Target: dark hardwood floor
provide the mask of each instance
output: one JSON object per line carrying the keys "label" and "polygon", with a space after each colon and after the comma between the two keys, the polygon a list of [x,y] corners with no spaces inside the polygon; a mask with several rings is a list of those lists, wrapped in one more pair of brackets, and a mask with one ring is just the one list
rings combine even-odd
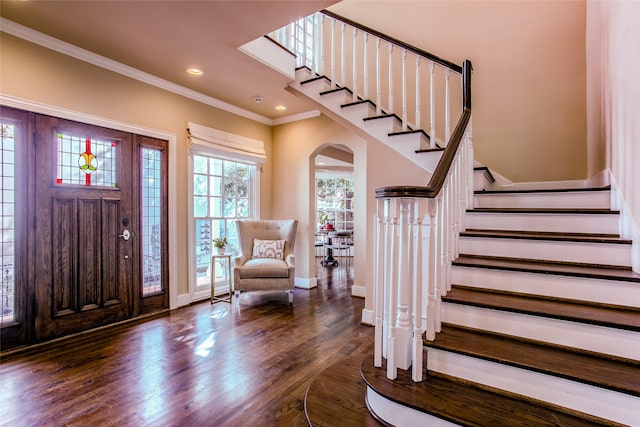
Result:
{"label": "dark hardwood floor", "polygon": [[288,305],[286,294],[280,292],[243,294],[231,304],[219,302],[212,305],[208,301],[173,311],[166,316],[133,325],[123,325],[101,330],[42,346],[35,351],[4,355],[0,367],[0,425],[7,426],[305,426],[304,399],[307,388],[316,375],[339,360],[351,356],[364,356],[373,344],[373,328],[360,324],[364,299],[351,297],[352,274],[341,267],[318,267],[318,287],[311,290],[295,289],[293,306]]}

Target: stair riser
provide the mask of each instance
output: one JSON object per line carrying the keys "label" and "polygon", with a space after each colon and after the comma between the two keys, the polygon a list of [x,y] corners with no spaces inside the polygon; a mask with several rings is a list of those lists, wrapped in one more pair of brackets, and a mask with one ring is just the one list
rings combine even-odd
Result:
{"label": "stair riser", "polygon": [[432,416],[424,412],[397,403],[377,393],[368,386],[366,395],[367,405],[375,416],[380,419],[393,426],[416,427],[428,426],[431,427],[454,427],[459,425],[442,419]]}
{"label": "stair riser", "polygon": [[389,145],[396,144],[403,144],[410,145],[414,150],[413,154],[415,157],[415,150],[420,149],[429,149],[429,141],[422,134],[418,133],[408,133],[406,134],[399,134],[388,137],[388,141]]}
{"label": "stair riser", "polygon": [[362,120],[366,117],[368,117],[374,114],[375,110],[371,104],[367,103],[360,103],[362,104],[353,105],[345,107],[341,107],[343,117],[344,117],[355,123]]}
{"label": "stair riser", "polygon": [[479,208],[580,208],[609,209],[611,205],[610,200],[611,196],[609,191],[585,191],[581,192],[556,192],[534,193],[477,194],[474,199],[474,207]]}
{"label": "stair riser", "polygon": [[451,269],[452,283],[468,286],[503,291],[571,299],[580,301],[599,302],[606,304],[634,307],[640,307],[640,295],[638,283],[551,274],[545,274],[515,271],[459,266],[453,265]]}
{"label": "stair riser", "polygon": [[459,241],[461,254],[519,258],[526,259],[598,264],[631,267],[631,245],[578,242],[536,240],[528,239],[493,238],[461,236]]}
{"label": "stair riser", "polygon": [[617,234],[619,227],[619,216],[611,214],[579,214],[557,213],[504,213],[466,212],[466,229],[498,230],[548,232],[611,234]]}
{"label": "stair riser", "polygon": [[638,425],[640,419],[637,408],[640,407],[640,398],[548,375],[480,359],[432,348],[427,348],[427,367],[430,371],[434,371],[526,396],[555,404],[627,425]]}
{"label": "stair riser", "polygon": [[419,143],[415,137],[409,137],[409,135],[400,135],[391,137],[387,136],[383,139],[387,145],[402,155],[406,158],[411,158],[413,162],[432,174],[439,160],[442,155],[442,151],[437,151],[421,153],[415,153]]}
{"label": "stair riser", "polygon": [[320,99],[325,106],[333,111],[337,112],[342,115],[343,113],[341,106],[352,101],[351,95],[344,90],[321,95]]}
{"label": "stair riser", "polygon": [[640,333],[631,331],[537,316],[491,309],[446,302],[442,302],[442,321],[446,323],[551,343],[574,348],[636,360],[640,360],[640,346],[633,346],[628,344],[640,342]]}

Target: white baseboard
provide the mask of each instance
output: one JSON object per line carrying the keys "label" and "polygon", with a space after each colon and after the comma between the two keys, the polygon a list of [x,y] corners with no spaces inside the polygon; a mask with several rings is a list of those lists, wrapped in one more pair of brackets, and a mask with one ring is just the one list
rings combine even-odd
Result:
{"label": "white baseboard", "polygon": [[634,272],[640,273],[640,231],[637,224],[635,224],[628,205],[619,190],[618,184],[614,176],[612,174],[610,177],[612,192],[611,190],[612,200],[612,209],[616,209],[620,211],[620,235],[625,238],[632,240],[632,268]]}
{"label": "white baseboard", "polygon": [[353,285],[352,288],[352,296],[357,297],[365,298],[366,296],[366,287],[359,285]]}
{"label": "white baseboard", "polygon": [[294,286],[298,288],[307,289],[311,289],[317,287],[317,277],[305,278],[296,277],[295,279]]}
{"label": "white baseboard", "polygon": [[366,309],[362,309],[362,314],[361,323],[372,326],[374,325],[374,314],[373,310]]}
{"label": "white baseboard", "polygon": [[177,300],[177,308],[182,307],[190,305],[191,301],[190,295],[191,294],[187,293],[186,294],[182,294],[178,295]]}

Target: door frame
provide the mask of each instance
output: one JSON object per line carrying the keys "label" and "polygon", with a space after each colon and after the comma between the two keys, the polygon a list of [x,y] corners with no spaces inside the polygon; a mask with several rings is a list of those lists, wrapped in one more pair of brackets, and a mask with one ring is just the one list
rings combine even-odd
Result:
{"label": "door frame", "polygon": [[136,125],[89,114],[66,109],[9,96],[0,94],[0,104],[5,106],[83,123],[90,125],[100,126],[144,136],[161,139],[168,141],[168,213],[168,239],[170,243],[168,247],[169,255],[168,271],[169,277],[169,309],[175,309],[182,305],[188,304],[188,294],[185,295],[185,301],[178,301],[178,285],[176,264],[177,260],[177,216],[176,160],[177,144],[177,135],[159,130],[149,129]]}

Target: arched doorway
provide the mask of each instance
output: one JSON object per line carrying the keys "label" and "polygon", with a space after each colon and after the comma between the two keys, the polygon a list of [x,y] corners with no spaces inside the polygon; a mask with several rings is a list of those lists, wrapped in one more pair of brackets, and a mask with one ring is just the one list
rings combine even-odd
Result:
{"label": "arched doorway", "polygon": [[[313,242],[313,252],[315,256],[316,268],[331,269],[336,268],[341,272],[335,276],[347,285],[348,277],[352,277],[354,242],[353,236],[355,224],[354,219],[354,155],[352,150],[342,144],[331,144],[323,147],[315,153],[314,164],[315,190],[313,194],[313,203],[315,215],[315,238]],[[333,271],[322,271],[333,275]]]}

